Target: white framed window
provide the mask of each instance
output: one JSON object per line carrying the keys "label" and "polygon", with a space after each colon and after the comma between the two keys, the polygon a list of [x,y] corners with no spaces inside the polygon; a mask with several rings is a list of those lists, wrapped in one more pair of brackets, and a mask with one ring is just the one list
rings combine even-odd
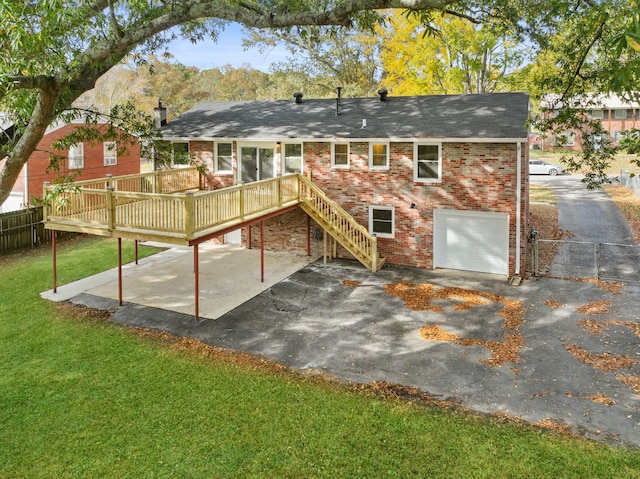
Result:
{"label": "white framed window", "polygon": [[395,220],[395,207],[383,206],[369,205],[369,232],[373,235],[383,238],[393,238],[395,233],[395,228],[394,224]]}
{"label": "white framed window", "polygon": [[115,141],[107,141],[103,143],[103,150],[104,166],[113,166],[117,164],[117,145]]}
{"label": "white framed window", "polygon": [[190,151],[188,142],[173,142],[172,145],[172,166],[186,166],[190,164]]}
{"label": "white framed window", "polygon": [[233,144],[225,142],[217,142],[215,148],[215,171],[218,173],[233,173]]}
{"label": "white framed window", "polygon": [[626,119],[627,117],[627,110],[625,109],[615,109],[617,110],[613,110],[613,117],[616,119]]}
{"label": "white framed window", "polygon": [[303,147],[302,143],[282,143],[282,169],[284,174],[295,173],[302,173],[303,159]]}
{"label": "white framed window", "polygon": [[442,177],[442,171],[441,144],[437,143],[416,143],[414,146],[414,181],[419,182],[440,182]]}
{"label": "white framed window", "polygon": [[590,112],[591,116],[591,118],[596,119],[603,119],[604,117],[604,111],[601,109],[596,109],[598,110],[593,110]]}
{"label": "white framed window", "polygon": [[348,169],[350,166],[350,147],[349,143],[332,143],[331,150],[331,168],[341,168]]}
{"label": "white framed window", "polygon": [[68,151],[69,169],[79,169],[84,167],[84,143],[78,143],[78,144],[70,146]]}
{"label": "white framed window", "polygon": [[379,143],[371,142],[369,148],[369,169],[376,169],[383,170],[389,169],[389,143]]}

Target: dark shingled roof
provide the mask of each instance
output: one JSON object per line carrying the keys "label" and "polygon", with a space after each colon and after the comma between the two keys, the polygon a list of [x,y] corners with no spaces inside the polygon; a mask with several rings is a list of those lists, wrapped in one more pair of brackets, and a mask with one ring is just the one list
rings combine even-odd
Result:
{"label": "dark shingled roof", "polygon": [[[368,138],[469,138],[522,139],[527,137],[526,123],[529,111],[529,95],[522,93],[498,93],[492,94],[452,95],[403,97],[388,97],[385,102],[377,98],[342,98],[338,116],[336,114],[336,99],[303,99],[302,103],[297,103],[293,100],[220,102],[209,102],[198,105],[167,124],[161,130],[164,138],[195,138],[278,139],[295,138],[299,139]],[[366,128],[361,127],[366,119]]]}

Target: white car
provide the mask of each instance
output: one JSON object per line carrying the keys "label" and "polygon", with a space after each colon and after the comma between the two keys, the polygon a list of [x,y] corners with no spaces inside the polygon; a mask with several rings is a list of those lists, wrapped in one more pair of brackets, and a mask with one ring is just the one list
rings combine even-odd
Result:
{"label": "white car", "polygon": [[544,174],[553,176],[564,173],[562,167],[556,165],[550,164],[544,161],[540,160],[529,160],[529,174]]}

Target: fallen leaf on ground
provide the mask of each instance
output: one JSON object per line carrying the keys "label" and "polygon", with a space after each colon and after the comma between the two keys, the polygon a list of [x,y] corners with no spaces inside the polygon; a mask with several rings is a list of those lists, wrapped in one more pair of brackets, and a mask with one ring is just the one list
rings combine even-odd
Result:
{"label": "fallen leaf on ground", "polygon": [[611,301],[601,300],[595,300],[597,301],[592,301],[581,306],[575,309],[576,311],[581,313],[588,314],[605,314],[611,305]]}
{"label": "fallen leaf on ground", "polygon": [[630,387],[636,393],[640,396],[640,376],[634,375],[625,375],[617,374],[616,379],[621,382]]}
{"label": "fallen leaf on ground", "polygon": [[577,324],[584,329],[590,333],[595,334],[603,332],[608,330],[607,322],[599,321],[592,319],[583,319],[579,321],[578,320]]}
{"label": "fallen leaf on ground", "polygon": [[583,363],[588,364],[597,369],[605,371],[611,371],[632,366],[638,363],[638,361],[628,355],[616,356],[606,352],[602,354],[593,354],[577,345],[573,344],[565,347],[579,361]]}

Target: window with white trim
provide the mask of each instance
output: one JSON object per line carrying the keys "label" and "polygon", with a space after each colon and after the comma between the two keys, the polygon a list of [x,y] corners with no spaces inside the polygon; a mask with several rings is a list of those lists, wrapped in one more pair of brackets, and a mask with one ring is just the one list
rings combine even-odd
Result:
{"label": "window with white trim", "polygon": [[78,143],[78,144],[70,146],[68,151],[69,169],[79,169],[84,167],[84,143]]}
{"label": "window with white trim", "polygon": [[173,142],[172,145],[172,166],[185,166],[190,164],[190,157],[189,142]]}
{"label": "window with white trim", "polygon": [[625,109],[617,109],[613,110],[613,117],[616,119],[626,119],[627,117],[627,110]]}
{"label": "window with white trim", "polygon": [[284,143],[282,146],[282,168],[284,174],[295,173],[302,173],[303,157],[303,147],[302,143]]}
{"label": "window with white trim", "polygon": [[389,143],[370,143],[369,154],[369,169],[389,169]]}
{"label": "window with white trim", "polygon": [[233,169],[233,143],[217,142],[215,149],[215,171],[218,173],[232,173]]}
{"label": "window with white trim", "polygon": [[440,182],[442,175],[441,144],[418,143],[414,145],[414,181],[419,182]]}
{"label": "window with white trim", "polygon": [[383,238],[393,238],[395,231],[394,223],[395,219],[395,208],[387,206],[379,206],[369,205],[369,232],[373,235]]}
{"label": "window with white trim", "polygon": [[600,109],[596,109],[598,110],[592,110],[590,113],[591,118],[596,119],[603,119],[604,117],[604,110]]}
{"label": "window with white trim", "polygon": [[348,169],[350,166],[350,148],[349,143],[331,143],[331,168],[343,168]]}
{"label": "window with white trim", "polygon": [[104,166],[113,166],[117,164],[117,145],[115,141],[107,141],[103,143],[103,150]]}

